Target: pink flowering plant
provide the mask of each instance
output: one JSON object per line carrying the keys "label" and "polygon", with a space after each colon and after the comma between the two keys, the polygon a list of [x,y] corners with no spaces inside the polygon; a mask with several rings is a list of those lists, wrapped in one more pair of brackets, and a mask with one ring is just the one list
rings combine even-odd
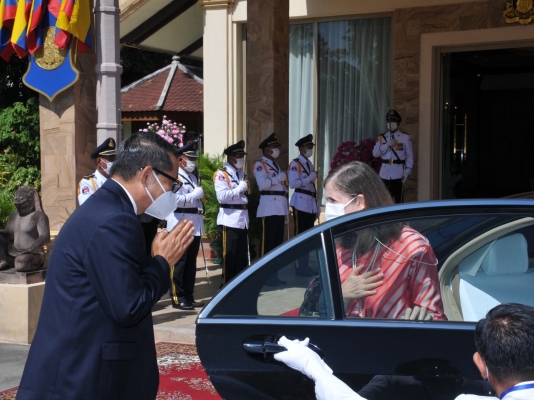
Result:
{"label": "pink flowering plant", "polygon": [[357,144],[356,142],[350,141],[343,142],[337,149],[337,151],[330,166],[330,170],[334,170],[340,166],[348,163],[352,161],[361,161],[370,166],[378,172],[382,163],[382,159],[373,156],[372,152],[375,145],[375,140],[367,138],[369,139],[364,139]]}
{"label": "pink flowering plant", "polygon": [[182,137],[186,130],[186,127],[180,123],[177,123],[170,120],[164,115],[160,126],[158,123],[147,123],[147,128],[143,129],[140,129],[140,131],[147,132],[152,132],[156,133],[164,139],[169,143],[177,147],[182,147]]}

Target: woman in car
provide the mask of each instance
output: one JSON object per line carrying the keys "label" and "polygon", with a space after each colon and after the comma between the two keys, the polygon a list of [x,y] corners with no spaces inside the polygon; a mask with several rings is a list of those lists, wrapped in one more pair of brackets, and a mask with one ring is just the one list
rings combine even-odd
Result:
{"label": "woman in car", "polygon": [[[382,224],[376,228],[359,231],[355,234],[346,235],[338,241],[336,248],[346,315],[350,317],[422,319],[446,320],[440,293],[437,269],[437,260],[429,242],[423,235],[405,224]],[[356,161],[342,166],[330,172],[324,183],[327,202],[324,215],[328,219],[344,214],[381,206],[392,205],[393,201],[387,189],[376,172],[366,164]]]}

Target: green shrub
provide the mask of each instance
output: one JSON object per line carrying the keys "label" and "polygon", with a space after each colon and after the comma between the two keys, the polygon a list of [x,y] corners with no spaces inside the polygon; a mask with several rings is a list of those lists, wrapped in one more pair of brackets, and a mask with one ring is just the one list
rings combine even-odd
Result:
{"label": "green shrub", "polygon": [[0,229],[4,229],[7,223],[9,216],[15,211],[15,207],[13,203],[13,197],[9,191],[5,189],[1,189],[0,192]]}
{"label": "green shrub", "polygon": [[12,198],[19,187],[24,185],[31,186],[40,191],[41,174],[39,169],[40,165],[39,109],[37,99],[31,98],[25,103],[16,102],[12,107],[6,108],[0,112],[0,186]]}
{"label": "green shrub", "polygon": [[213,176],[216,171],[224,165],[224,157],[221,155],[210,156],[209,154],[201,154],[198,160],[197,166],[200,176],[202,186],[204,190],[205,200],[204,227],[204,237],[214,241],[218,240],[219,236],[217,225],[217,217],[219,210],[219,204],[216,197],[213,182]]}

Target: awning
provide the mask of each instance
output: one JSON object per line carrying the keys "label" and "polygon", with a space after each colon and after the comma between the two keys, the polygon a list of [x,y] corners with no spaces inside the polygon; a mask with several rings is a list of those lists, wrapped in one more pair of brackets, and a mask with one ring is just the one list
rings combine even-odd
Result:
{"label": "awning", "polygon": [[121,10],[120,19],[120,31],[121,45],[129,46],[148,50],[173,54],[185,57],[203,58],[203,12],[196,0],[119,0]]}

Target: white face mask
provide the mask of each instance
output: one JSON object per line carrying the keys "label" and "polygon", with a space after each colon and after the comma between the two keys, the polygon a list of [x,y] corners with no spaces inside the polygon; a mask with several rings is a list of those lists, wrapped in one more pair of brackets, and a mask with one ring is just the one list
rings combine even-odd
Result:
{"label": "white face mask", "polygon": [[313,149],[307,149],[305,155],[306,158],[311,158],[313,155]]}
{"label": "white face mask", "polygon": [[280,150],[277,148],[273,148],[275,149],[271,149],[271,157],[274,159],[278,158],[278,157],[280,154]]}
{"label": "white face mask", "polygon": [[106,165],[106,168],[102,170],[104,171],[108,176],[110,173],[111,168],[114,163],[114,162],[102,160]]}
{"label": "white face mask", "polygon": [[183,168],[188,172],[193,172],[196,167],[196,161],[186,160],[186,166]]}
{"label": "white face mask", "polygon": [[397,130],[398,126],[397,122],[389,122],[391,123],[387,123],[387,126],[390,132],[395,132]]}
{"label": "white face mask", "polygon": [[244,158],[237,158],[235,163],[236,168],[241,170],[244,166]]}
{"label": "white face mask", "polygon": [[177,195],[171,191],[166,191],[165,189],[154,172],[153,170],[152,172],[161,188],[163,189],[164,193],[154,200],[146,186],[145,190],[152,201],[152,203],[145,211],[145,213],[153,217],[158,219],[163,220],[167,217],[176,209],[177,203]]}
{"label": "white face mask", "polygon": [[327,201],[325,208],[325,217],[327,221],[337,217],[345,214],[345,208],[358,197],[356,196],[346,203],[344,204],[340,204],[328,203]]}

